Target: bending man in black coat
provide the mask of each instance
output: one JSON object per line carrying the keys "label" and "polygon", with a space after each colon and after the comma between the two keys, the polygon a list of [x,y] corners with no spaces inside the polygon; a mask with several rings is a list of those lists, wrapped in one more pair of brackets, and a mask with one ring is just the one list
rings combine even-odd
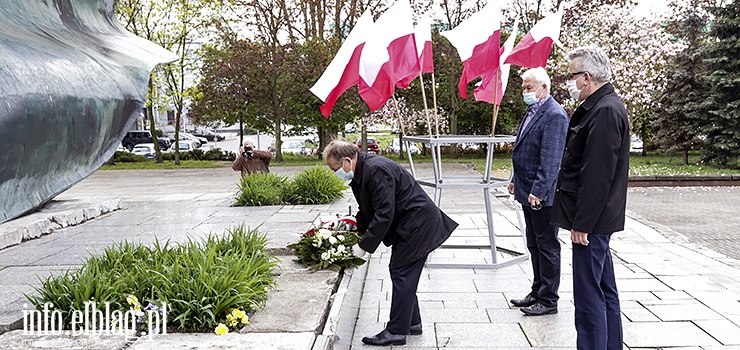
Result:
{"label": "bending man in black coat", "polygon": [[407,334],[417,335],[422,333],[421,320],[416,290],[428,254],[441,245],[458,225],[439,209],[418,184],[409,172],[397,163],[381,156],[359,152],[358,146],[345,141],[335,140],[326,147],[324,154],[327,164],[340,179],[351,180],[350,185],[359,207],[356,217],[361,239],[354,249],[356,255],[361,256],[366,252],[374,253],[381,243],[392,247],[389,269],[393,287],[390,316],[386,329],[374,336],[362,338],[363,343],[371,345],[405,345]]}
{"label": "bending man in black coat", "polygon": [[582,101],[571,117],[554,203],[552,223],[570,231],[573,251],[573,288],[577,337],[577,349],[582,350],[622,350],[622,328],[618,295],[609,243],[612,232],[624,230],[627,187],[629,168],[630,130],[627,112],[610,81],[612,72],[608,58],[601,49],[594,47],[582,47],[569,52],[567,56],[570,62],[566,75],[568,88],[572,98]]}

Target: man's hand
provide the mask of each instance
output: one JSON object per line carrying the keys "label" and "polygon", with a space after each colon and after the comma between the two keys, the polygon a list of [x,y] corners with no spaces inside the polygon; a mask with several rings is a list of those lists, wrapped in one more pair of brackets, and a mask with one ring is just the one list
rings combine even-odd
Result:
{"label": "man's hand", "polygon": [[586,246],[589,244],[588,237],[588,233],[583,232],[575,230],[571,230],[571,238],[572,242]]}
{"label": "man's hand", "polygon": [[356,245],[352,246],[352,250],[354,255],[360,258],[364,257],[367,252],[361,248],[358,244],[354,244]]}
{"label": "man's hand", "polygon": [[512,181],[508,186],[508,191],[510,195],[513,195],[514,193],[514,184]]}
{"label": "man's hand", "polygon": [[530,193],[528,197],[528,202],[529,202],[532,209],[537,210],[541,208],[541,199],[537,198],[537,197]]}

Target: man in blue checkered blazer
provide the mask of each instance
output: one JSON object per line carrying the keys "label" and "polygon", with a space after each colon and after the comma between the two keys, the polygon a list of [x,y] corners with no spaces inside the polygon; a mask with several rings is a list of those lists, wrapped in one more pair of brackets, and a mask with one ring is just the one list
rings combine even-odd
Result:
{"label": "man in blue checkered blazer", "polygon": [[512,155],[513,171],[508,190],[522,206],[526,225],[526,233],[527,247],[530,253],[534,275],[531,291],[522,299],[512,299],[511,304],[520,308],[525,315],[534,316],[557,313],[558,292],[560,277],[560,244],[557,238],[558,227],[550,224],[559,169],[563,154],[569,120],[565,111],[550,95],[551,82],[545,68],[535,68],[526,71],[522,76],[523,99],[528,106],[525,117],[519,128]]}

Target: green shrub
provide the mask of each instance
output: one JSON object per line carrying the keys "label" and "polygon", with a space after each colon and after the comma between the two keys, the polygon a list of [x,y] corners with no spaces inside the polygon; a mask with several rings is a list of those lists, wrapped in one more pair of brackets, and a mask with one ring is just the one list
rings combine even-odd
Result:
{"label": "green shrub", "polygon": [[148,160],[145,156],[137,155],[128,152],[120,151],[116,151],[113,158],[113,162],[129,163],[134,162],[143,162]]}
{"label": "green shrub", "polygon": [[[192,154],[190,151],[186,152],[179,152],[179,158],[181,161],[184,160],[193,160]],[[170,161],[174,161],[175,159],[175,153],[174,151],[172,152],[162,153],[163,159],[163,160]]]}
{"label": "green shrub", "polygon": [[325,167],[313,167],[301,171],[295,175],[293,179],[287,187],[286,200],[295,204],[325,204],[330,203],[337,199],[342,197],[347,187],[342,180],[335,176],[329,168]]}
{"label": "green shrub", "polygon": [[224,161],[233,161],[236,159],[236,155],[234,152],[222,150],[219,148],[214,148],[205,152],[202,159],[208,160],[219,161],[223,160]]}
{"label": "green shrub", "polygon": [[106,249],[103,254],[89,258],[79,270],[66,272],[59,276],[46,278],[36,290],[38,295],[26,297],[40,310],[45,302],[51,302],[56,310],[61,310],[65,327],[70,328],[72,310],[85,310],[85,301],[96,301],[99,310],[105,311],[104,302],[110,302],[110,310],[128,311],[127,295],[132,295],[151,304],[167,303],[168,325],[181,331],[202,331],[211,332],[218,324],[223,322],[232,309],[240,309],[252,312],[264,306],[267,296],[267,290],[275,285],[274,278],[277,260],[266,252],[266,236],[240,226],[221,236],[210,235],[199,242],[190,241],[181,245],[162,244],[158,241],[151,247],[123,242]]}
{"label": "green shrub", "polygon": [[191,159],[196,160],[203,160],[205,159],[204,154],[205,156],[205,152],[201,149],[197,148],[189,151],[188,153],[190,153]]}
{"label": "green shrub", "polygon": [[238,191],[236,197],[236,206],[250,206],[277,205],[283,203],[284,192],[287,182],[287,177],[276,175],[272,173],[266,173],[258,172],[252,174],[246,175],[242,177],[238,185]]}

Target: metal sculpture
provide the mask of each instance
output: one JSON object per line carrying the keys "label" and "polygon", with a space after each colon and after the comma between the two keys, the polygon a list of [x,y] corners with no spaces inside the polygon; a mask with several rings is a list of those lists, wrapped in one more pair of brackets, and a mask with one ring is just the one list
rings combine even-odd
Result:
{"label": "metal sculpture", "polygon": [[92,173],[111,157],[144,104],[150,72],[156,65],[174,60],[173,54],[153,43],[127,32],[117,21],[114,12],[114,0],[0,0],[0,223],[34,210]]}

